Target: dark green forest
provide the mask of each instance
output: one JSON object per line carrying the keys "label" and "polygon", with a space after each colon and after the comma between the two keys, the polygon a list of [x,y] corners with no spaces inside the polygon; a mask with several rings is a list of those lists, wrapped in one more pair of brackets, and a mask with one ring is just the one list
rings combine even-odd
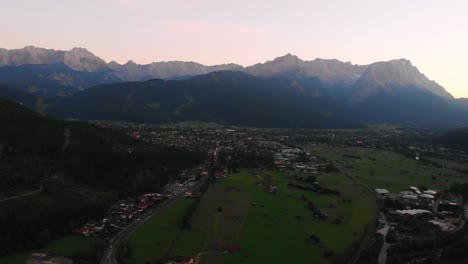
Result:
{"label": "dark green forest", "polygon": [[[37,194],[0,203],[0,255],[5,255],[13,252],[40,247],[51,240],[71,232],[72,229],[91,219],[102,217],[110,205],[121,198],[146,192],[159,191],[167,182],[169,177],[177,175],[178,171],[184,168],[196,165],[204,159],[204,154],[152,145],[135,140],[119,131],[101,128],[89,123],[62,121],[33,112],[16,103],[0,99],[0,121],[2,125],[0,131],[0,200],[5,198],[35,190],[41,190]],[[65,134],[69,134],[69,140],[65,139]]]}

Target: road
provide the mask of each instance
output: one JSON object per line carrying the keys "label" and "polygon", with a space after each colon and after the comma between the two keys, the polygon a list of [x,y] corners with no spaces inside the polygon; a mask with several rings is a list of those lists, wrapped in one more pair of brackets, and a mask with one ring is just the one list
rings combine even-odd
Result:
{"label": "road", "polygon": [[361,253],[368,245],[370,240],[375,233],[377,228],[377,224],[376,224],[379,214],[381,206],[381,201],[379,195],[372,189],[354,177],[346,173],[344,173],[346,176],[360,185],[370,192],[376,199],[376,207],[377,205],[376,211],[374,217],[369,224],[365,231],[365,233],[362,238],[359,247],[355,250],[354,255],[350,261],[348,262],[351,264],[355,264],[359,258],[359,257]]}
{"label": "road", "polygon": [[209,251],[206,251],[198,253],[195,259],[195,264],[199,264],[200,262],[200,260],[203,255],[207,255],[211,254],[218,255],[227,254],[227,252],[223,252]]}
{"label": "road", "polygon": [[385,225],[385,226],[377,232],[383,235],[384,243],[379,254],[378,259],[378,263],[381,264],[386,264],[387,260],[387,254],[388,250],[392,245],[386,242],[386,237],[390,229],[390,225],[387,220],[385,216],[386,215],[382,215],[382,219]]}
{"label": "road", "polygon": [[[33,191],[18,195],[2,199],[0,199],[0,203],[26,197],[29,196],[37,194],[43,191],[44,187],[43,186],[45,185],[41,184],[38,189]],[[42,180],[42,182],[47,182],[48,180],[56,178],[60,176],[61,174],[59,173],[57,173],[53,175]]]}
{"label": "road", "polygon": [[153,216],[160,212],[164,208],[168,206],[181,197],[183,195],[179,195],[171,198],[165,201],[159,206],[148,211],[130,224],[121,231],[115,236],[109,240],[109,246],[104,254],[100,264],[117,264],[116,255],[116,249],[122,242],[126,240],[143,224]]}
{"label": "road", "polygon": [[[178,193],[156,207],[149,210],[139,217],[113,237],[109,241],[109,246],[105,252],[101,260],[100,264],[118,264],[116,257],[116,249],[119,245],[130,237],[138,228],[155,215],[157,215],[160,211],[174,203],[177,200],[184,196],[185,188],[179,188],[173,191]],[[195,186],[191,187],[192,190],[197,190],[206,179],[200,181],[200,183]]]}
{"label": "road", "polygon": [[29,196],[34,195],[38,193],[42,192],[43,188],[43,185],[40,185],[39,189],[26,193],[19,195],[18,195],[3,199],[0,200],[0,204],[2,202],[4,202],[17,199],[22,198]]}

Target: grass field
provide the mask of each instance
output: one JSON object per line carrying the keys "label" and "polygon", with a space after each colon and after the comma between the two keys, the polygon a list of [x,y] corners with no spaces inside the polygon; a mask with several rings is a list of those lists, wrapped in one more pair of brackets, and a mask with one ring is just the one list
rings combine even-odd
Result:
{"label": "grass field", "polygon": [[[203,244],[204,250],[210,250],[215,244],[235,244],[239,239],[240,234],[250,206],[251,193],[236,189],[223,185],[218,182],[210,187],[200,203],[191,220],[192,229],[201,230],[207,234],[207,238]],[[222,211],[218,212],[218,207],[222,207]]]}
{"label": "grass field", "polygon": [[102,240],[95,238],[80,236],[72,235],[53,241],[43,248],[37,250],[25,252],[20,253],[6,257],[0,258],[0,264],[24,264],[28,257],[34,252],[38,252],[64,256],[70,255],[77,252],[81,251],[85,251],[93,247],[98,243],[102,242]]}
{"label": "grass field", "polygon": [[[224,263],[330,263],[332,259],[327,259],[322,256],[324,249],[331,249],[338,255],[342,254],[353,241],[358,240],[368,222],[372,219],[376,207],[375,202],[371,194],[344,176],[339,174],[318,176],[319,181],[326,187],[338,189],[342,192],[342,196],[323,195],[292,188],[286,185],[290,180],[287,175],[277,172],[264,172],[262,176],[271,175],[274,185],[278,187],[278,192],[274,194],[267,193],[260,187],[255,184],[258,180],[247,173],[243,172],[231,176],[221,183],[226,186],[234,186],[240,189],[250,191],[252,195],[252,201],[258,206],[251,206],[240,240],[241,254],[226,255]],[[300,199],[301,195],[308,197],[321,211],[328,214],[329,218],[325,222],[312,217],[306,207],[305,202]],[[324,248],[309,244],[307,240],[310,235],[315,235],[319,237]],[[345,223],[338,225],[331,223],[340,216],[345,216]],[[351,199],[351,202],[344,202],[343,198]],[[301,215],[301,220],[295,217]]]}
{"label": "grass field", "polygon": [[186,240],[178,239],[183,216],[194,201],[191,199],[180,199],[150,219],[137,230],[130,238],[130,243],[134,251],[134,259],[137,264],[144,263],[161,258],[169,254],[172,248],[176,254],[184,255],[188,252],[196,252],[200,249],[189,242],[203,241],[205,237],[203,233],[190,230],[183,233],[186,237]]}
{"label": "grass field", "polygon": [[[321,183],[328,188],[338,189],[342,192],[342,196],[322,195],[289,187],[288,182],[292,181],[289,173],[271,172],[265,172],[261,173],[262,178],[270,176],[273,184],[279,188],[276,194],[267,193],[262,186],[258,186],[259,179],[247,171],[243,170],[211,185],[201,201],[190,222],[192,227],[191,231],[182,233],[175,244],[175,248],[182,248],[187,244],[202,251],[213,251],[215,245],[222,244],[226,246],[235,245],[240,247],[241,252],[237,254],[204,254],[200,259],[201,264],[231,263],[331,263],[332,259],[327,259],[321,256],[326,248],[334,251],[336,255],[342,254],[352,242],[358,240],[365,227],[375,213],[375,202],[372,195],[342,174],[334,174],[317,176]],[[325,221],[315,219],[307,208],[307,204],[301,199],[302,195],[306,196],[323,212],[328,214],[329,218]],[[323,248],[307,243],[307,239],[312,234],[318,236],[323,244]],[[345,223],[338,225],[332,222],[340,216],[345,216]],[[195,256],[197,253],[189,255],[179,254],[188,257]],[[173,255],[181,252],[173,249]],[[195,236],[190,232],[201,232]],[[345,202],[344,197],[352,201]],[[218,211],[219,206],[222,210]]]}
{"label": "grass field", "polygon": [[[463,182],[468,180],[467,176],[456,172],[455,170],[446,168],[445,169],[434,167],[430,165],[423,165],[414,159],[410,159],[394,152],[380,150],[361,148],[346,148],[322,146],[311,146],[307,148],[311,154],[321,156],[331,161],[336,161],[342,171],[357,178],[365,184],[372,188],[384,188],[394,192],[407,190],[409,186],[423,186],[432,189],[443,190],[448,188],[455,182]],[[449,161],[442,161],[446,164],[455,165]],[[359,158],[349,157],[355,156]],[[438,176],[441,174],[445,176]]]}

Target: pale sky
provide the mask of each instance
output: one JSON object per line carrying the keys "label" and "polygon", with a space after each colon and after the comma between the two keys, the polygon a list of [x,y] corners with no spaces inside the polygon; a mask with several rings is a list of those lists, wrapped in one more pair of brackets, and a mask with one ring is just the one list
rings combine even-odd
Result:
{"label": "pale sky", "polygon": [[232,62],[246,66],[291,53],[305,60],[320,58],[350,61],[355,64],[368,64],[372,62],[402,58],[408,59],[431,79],[437,81],[456,97],[468,97],[468,4],[466,0],[327,0],[320,1],[306,0],[99,0],[0,0],[0,47],[9,49],[20,48],[29,45],[47,48],[68,50],[74,47],[83,47],[107,61],[113,60],[122,63],[132,60],[141,64],[153,62],[174,60],[193,61],[208,65]]}

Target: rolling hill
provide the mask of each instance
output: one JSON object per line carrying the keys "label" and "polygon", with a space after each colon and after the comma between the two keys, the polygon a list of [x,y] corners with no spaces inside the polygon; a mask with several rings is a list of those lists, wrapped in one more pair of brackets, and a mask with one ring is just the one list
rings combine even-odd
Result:
{"label": "rolling hill", "polygon": [[50,113],[54,115],[82,119],[96,119],[128,121],[146,123],[159,123],[197,120],[244,126],[269,127],[306,127],[310,128],[341,127],[356,127],[354,123],[344,120],[353,120],[353,113],[346,107],[340,105],[325,97],[315,97],[317,87],[300,81],[293,81],[281,79],[267,79],[259,78],[240,72],[216,72],[179,81],[166,81],[157,79],[144,82],[131,82],[97,86],[72,96],[58,99],[50,109]]}
{"label": "rolling hill", "polygon": [[57,96],[67,96],[98,84],[118,82],[123,81],[110,70],[103,71],[91,72],[74,70],[62,63],[55,63],[53,64],[28,64],[17,66],[0,67],[0,83],[4,85],[24,91],[37,96],[50,98]]}

